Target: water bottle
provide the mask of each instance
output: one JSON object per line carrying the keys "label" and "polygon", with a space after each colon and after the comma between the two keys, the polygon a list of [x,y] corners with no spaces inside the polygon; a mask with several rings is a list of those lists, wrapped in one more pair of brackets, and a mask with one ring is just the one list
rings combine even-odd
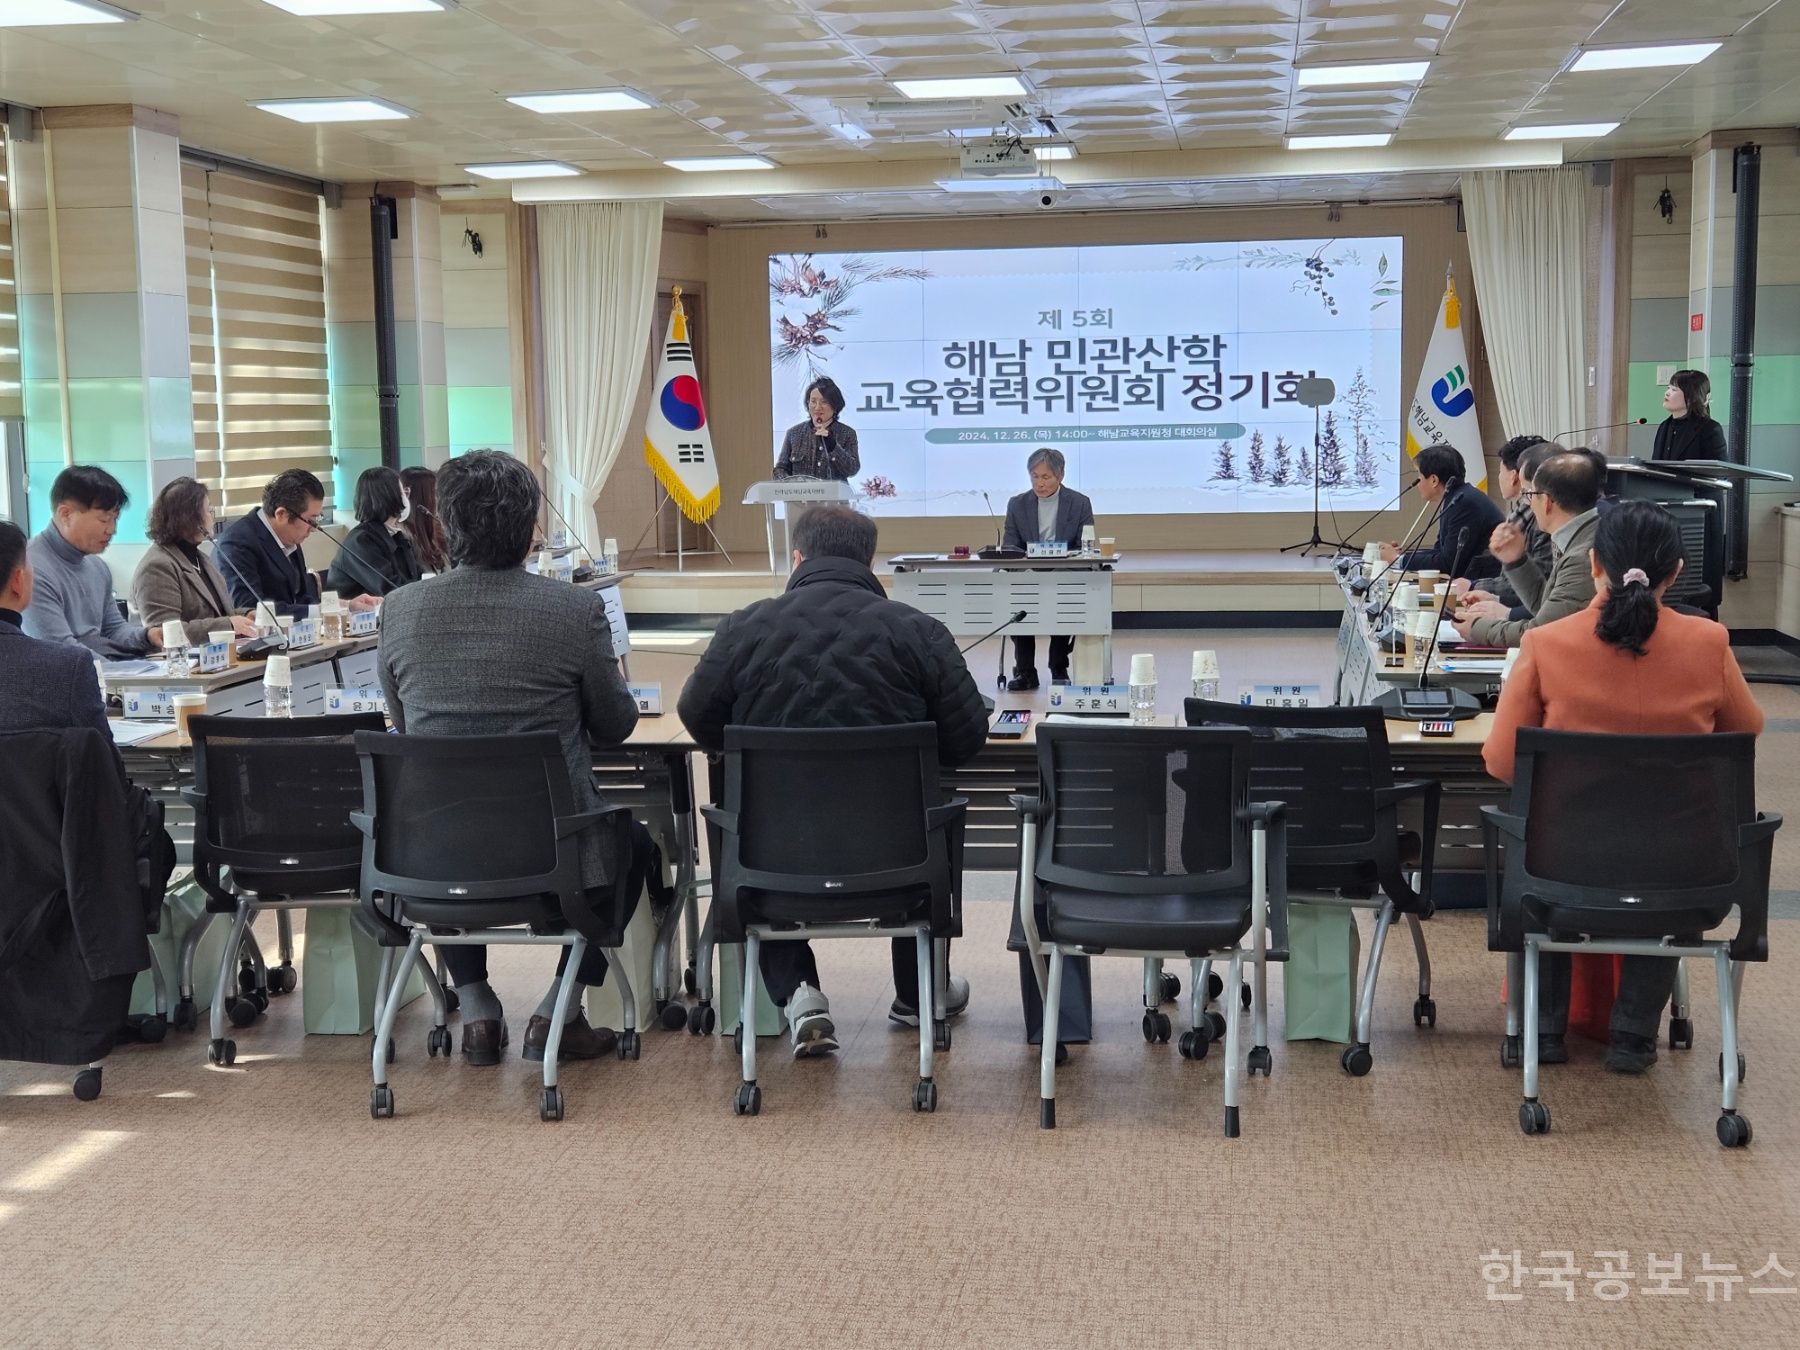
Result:
{"label": "water bottle", "polygon": [[166,673],[172,677],[186,679],[189,673],[187,655],[188,651],[185,628],[180,620],[166,620],[161,627],[162,644],[166,659]]}
{"label": "water bottle", "polygon": [[322,643],[337,643],[345,640],[345,621],[340,594],[334,591],[324,591],[321,596],[319,637]]}
{"label": "water bottle", "polygon": [[292,716],[292,694],[290,657],[280,654],[273,654],[266,659],[264,674],[264,700],[266,717],[288,718]]}
{"label": "water bottle", "polygon": [[1129,696],[1132,725],[1152,725],[1156,719],[1157,683],[1154,657],[1151,653],[1132,655],[1130,667]]}
{"label": "water bottle", "polygon": [[1192,696],[1199,699],[1216,700],[1219,694],[1220,676],[1216,653],[1212,651],[1194,651],[1192,659]]}

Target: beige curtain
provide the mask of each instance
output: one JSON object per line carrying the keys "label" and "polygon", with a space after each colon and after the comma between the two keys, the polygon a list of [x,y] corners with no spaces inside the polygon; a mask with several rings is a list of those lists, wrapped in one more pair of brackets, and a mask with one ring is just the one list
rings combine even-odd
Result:
{"label": "beige curtain", "polygon": [[661,240],[661,202],[550,204],[537,209],[545,393],[546,487],[562,503],[578,496],[580,515],[587,518],[627,438],[629,418],[642,380],[655,295]]}
{"label": "beige curtain", "polygon": [[1586,170],[1580,166],[1538,170],[1475,172],[1463,176],[1463,199],[1477,300],[1503,427],[1508,436],[1533,433],[1552,438],[1585,427],[1584,281]]}

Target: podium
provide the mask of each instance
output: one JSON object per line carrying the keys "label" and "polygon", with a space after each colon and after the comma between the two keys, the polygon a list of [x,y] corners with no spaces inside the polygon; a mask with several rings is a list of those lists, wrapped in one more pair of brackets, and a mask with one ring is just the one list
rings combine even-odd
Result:
{"label": "podium", "polygon": [[1628,459],[1608,461],[1608,494],[1623,500],[1653,501],[1663,506],[1676,520],[1681,531],[1685,563],[1682,575],[1668,593],[1669,599],[1717,614],[1729,565],[1732,491],[1744,493],[1748,481],[1792,482],[1791,474],[1729,462],[1708,460],[1652,461]]}
{"label": "podium", "polygon": [[752,483],[741,504],[764,506],[770,570],[772,574],[779,575],[788,569],[782,563],[792,555],[790,512],[782,511],[783,536],[787,546],[777,559],[775,526],[778,508],[793,505],[807,506],[824,502],[848,502],[852,495],[848,484],[842,481],[796,477]]}

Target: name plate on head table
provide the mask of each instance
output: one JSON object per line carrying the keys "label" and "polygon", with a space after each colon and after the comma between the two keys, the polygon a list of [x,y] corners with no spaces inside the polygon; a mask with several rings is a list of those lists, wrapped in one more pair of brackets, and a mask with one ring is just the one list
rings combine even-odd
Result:
{"label": "name plate on head table", "polygon": [[228,668],[230,661],[230,644],[225,642],[204,644],[199,650],[199,660],[198,669],[201,674],[217,673]]}
{"label": "name plate on head table", "polygon": [[661,716],[663,711],[661,683],[643,684],[633,684],[628,686],[629,693],[637,704],[640,715],[651,716]]}
{"label": "name plate on head table", "polygon": [[1036,541],[1027,543],[1027,558],[1065,558],[1073,556],[1067,546],[1062,544]]}
{"label": "name plate on head table", "polygon": [[311,619],[297,619],[290,628],[288,645],[290,650],[297,650],[311,647],[318,644],[318,623]]}
{"label": "name plate on head table", "polygon": [[124,692],[122,698],[124,714],[127,718],[165,720],[175,717],[174,700],[177,694],[184,691],[168,689],[132,689]]}
{"label": "name plate on head table", "polygon": [[352,637],[373,635],[377,631],[379,614],[378,610],[351,611],[348,615],[347,634]]}
{"label": "name plate on head table", "polygon": [[385,715],[388,710],[384,691],[380,688],[356,687],[327,687],[325,694],[325,711],[327,715],[345,715],[378,712]]}
{"label": "name plate on head table", "polygon": [[1049,695],[1049,706],[1053,711],[1064,712],[1111,714],[1130,714],[1129,686],[1125,684],[1106,685],[1053,685]]}
{"label": "name plate on head table", "polygon": [[1256,684],[1241,687],[1239,705],[1278,708],[1309,708],[1324,705],[1321,685],[1274,685]]}

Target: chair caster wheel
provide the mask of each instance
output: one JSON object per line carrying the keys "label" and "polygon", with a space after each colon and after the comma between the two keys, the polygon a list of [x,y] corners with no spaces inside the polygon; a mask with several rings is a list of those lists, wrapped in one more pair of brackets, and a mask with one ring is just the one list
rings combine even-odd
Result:
{"label": "chair caster wheel", "polygon": [[1200,1028],[1183,1032],[1178,1041],[1178,1052],[1182,1058],[1190,1060],[1203,1060],[1207,1055],[1212,1039],[1207,1028]]}
{"label": "chair caster wheel", "polygon": [[687,1029],[691,1035],[698,1036],[711,1034],[716,1024],[716,1017],[714,1009],[708,1005],[700,1004],[689,1009],[687,1013]]}
{"label": "chair caster wheel", "polygon": [[1717,1135],[1722,1146],[1729,1148],[1739,1148],[1747,1146],[1751,1142],[1752,1132],[1750,1122],[1743,1116],[1735,1112],[1727,1112],[1720,1115],[1717,1124]]}
{"label": "chair caster wheel", "polygon": [[269,994],[267,988],[258,988],[249,994],[249,1000],[255,1007],[258,1013],[265,1012],[269,1005]]}
{"label": "chair caster wheel", "polygon": [[1209,971],[1207,977],[1207,1002],[1216,1002],[1222,995],[1224,986],[1222,977],[1216,972]]}
{"label": "chair caster wheel", "polygon": [[285,963],[279,967],[268,971],[267,991],[271,996],[285,995],[292,992],[297,988],[298,974],[291,964]]}
{"label": "chair caster wheel", "polygon": [[1226,1019],[1223,1014],[1209,1010],[1205,1015],[1205,1019],[1210,1032],[1210,1039],[1221,1042],[1225,1037],[1227,1029]]}
{"label": "chair caster wheel", "polygon": [[1182,983],[1179,976],[1165,972],[1160,974],[1160,985],[1161,1001],[1166,1003],[1176,1001],[1181,993]]}
{"label": "chair caster wheel", "polygon": [[640,1058],[641,1048],[640,1034],[634,1029],[623,1032],[620,1036],[617,1045],[617,1052],[620,1060],[636,1061]]}
{"label": "chair caster wheel", "polygon": [[690,1013],[682,1003],[670,1001],[659,1012],[659,1025],[666,1031],[678,1031],[688,1025]]}
{"label": "chair caster wheel", "polygon": [[1225,1110],[1225,1120],[1224,1133],[1227,1138],[1237,1138],[1240,1134],[1239,1108],[1235,1106],[1227,1106]]}
{"label": "chair caster wheel", "polygon": [[690,997],[698,996],[698,985],[696,968],[690,964],[683,970],[683,987],[686,994]]}
{"label": "chair caster wheel", "polygon": [[1546,1107],[1540,1102],[1533,1100],[1522,1101],[1519,1111],[1519,1120],[1522,1131],[1527,1135],[1537,1135],[1547,1133],[1550,1127],[1550,1115]]}
{"label": "chair caster wheel", "polygon": [[1054,1061],[1057,1067],[1065,1066],[1069,1061],[1070,1056],[1068,1046],[1064,1043],[1058,1041],[1055,1051]]}
{"label": "chair caster wheel", "polygon": [[1247,1071],[1251,1077],[1259,1073],[1266,1078],[1270,1076],[1272,1069],[1272,1052],[1268,1046],[1255,1046],[1250,1050],[1247,1061]]}
{"label": "chair caster wheel", "polygon": [[143,1018],[135,1027],[136,1037],[140,1043],[149,1044],[161,1043],[165,1038],[167,1031],[167,1020],[162,1014],[153,1014]]}
{"label": "chair caster wheel", "polygon": [[1142,1021],[1142,1031],[1145,1041],[1151,1043],[1166,1043],[1172,1035],[1172,1022],[1168,1015],[1151,1008],[1144,1013]]}
{"label": "chair caster wheel", "polygon": [[760,1113],[762,1097],[760,1086],[753,1083],[741,1083],[734,1101],[734,1113],[739,1116],[754,1116]]}
{"label": "chair caster wheel", "polygon": [[1522,1050],[1521,1037],[1517,1035],[1506,1035],[1503,1039],[1500,1051],[1500,1063],[1504,1069],[1517,1069],[1522,1061]]}
{"label": "chair caster wheel", "polygon": [[173,1012],[173,1024],[177,1029],[185,1032],[192,1031],[197,1028],[197,1010],[192,997],[180,999]]}
{"label": "chair caster wheel", "polygon": [[1415,1002],[1413,1010],[1413,1019],[1416,1026],[1423,1026],[1435,1028],[1437,1012],[1435,1001],[1427,996],[1421,996]]}
{"label": "chair caster wheel", "polygon": [[936,1052],[946,1052],[950,1050],[952,1045],[952,1032],[948,1022],[934,1022],[933,1035],[933,1047]]}
{"label": "chair caster wheel", "polygon": [[1340,1058],[1341,1066],[1345,1072],[1354,1077],[1366,1076],[1372,1066],[1372,1055],[1368,1046],[1361,1044],[1353,1044],[1344,1050]]}
{"label": "chair caster wheel", "polygon": [[372,1119],[393,1118],[395,1109],[393,1092],[389,1085],[381,1084],[372,1088],[370,1100],[370,1112]]}
{"label": "chair caster wheel", "polygon": [[434,1027],[428,1034],[427,1043],[428,1057],[435,1058],[441,1055],[448,1059],[452,1052],[452,1037],[447,1027]]}
{"label": "chair caster wheel", "polygon": [[216,1039],[209,1042],[208,1051],[208,1062],[228,1066],[234,1064],[237,1048],[234,1041],[229,1039]]}
{"label": "chair caster wheel", "polygon": [[915,1086],[912,1102],[914,1111],[918,1113],[934,1113],[938,1103],[938,1085],[930,1079],[921,1079]]}
{"label": "chair caster wheel", "polygon": [[1246,982],[1240,985],[1240,1005],[1245,1010],[1251,1009],[1253,1005],[1253,995],[1250,983]]}
{"label": "chair caster wheel", "polygon": [[[1745,1082],[1747,1066],[1744,1055],[1740,1052],[1737,1056],[1737,1075],[1740,1086]],[[1723,1054],[1718,1055],[1718,1079],[1723,1082]]]}
{"label": "chair caster wheel", "polygon": [[1669,1024],[1669,1049],[1691,1049],[1693,1045],[1693,1028],[1691,1018],[1672,1018]]}
{"label": "chair caster wheel", "polygon": [[227,1017],[234,1027],[244,1028],[253,1024],[261,1012],[256,1003],[248,996],[229,999],[226,1008]]}
{"label": "chair caster wheel", "polygon": [[540,1098],[540,1120],[544,1122],[561,1121],[564,1117],[564,1098],[560,1087],[549,1087],[542,1090]]}
{"label": "chair caster wheel", "polygon": [[1056,1128],[1056,1104],[1054,1099],[1040,1099],[1040,1128],[1048,1130]]}
{"label": "chair caster wheel", "polygon": [[73,1094],[77,1100],[86,1102],[97,1099],[101,1093],[103,1070],[94,1066],[78,1072],[73,1082]]}

